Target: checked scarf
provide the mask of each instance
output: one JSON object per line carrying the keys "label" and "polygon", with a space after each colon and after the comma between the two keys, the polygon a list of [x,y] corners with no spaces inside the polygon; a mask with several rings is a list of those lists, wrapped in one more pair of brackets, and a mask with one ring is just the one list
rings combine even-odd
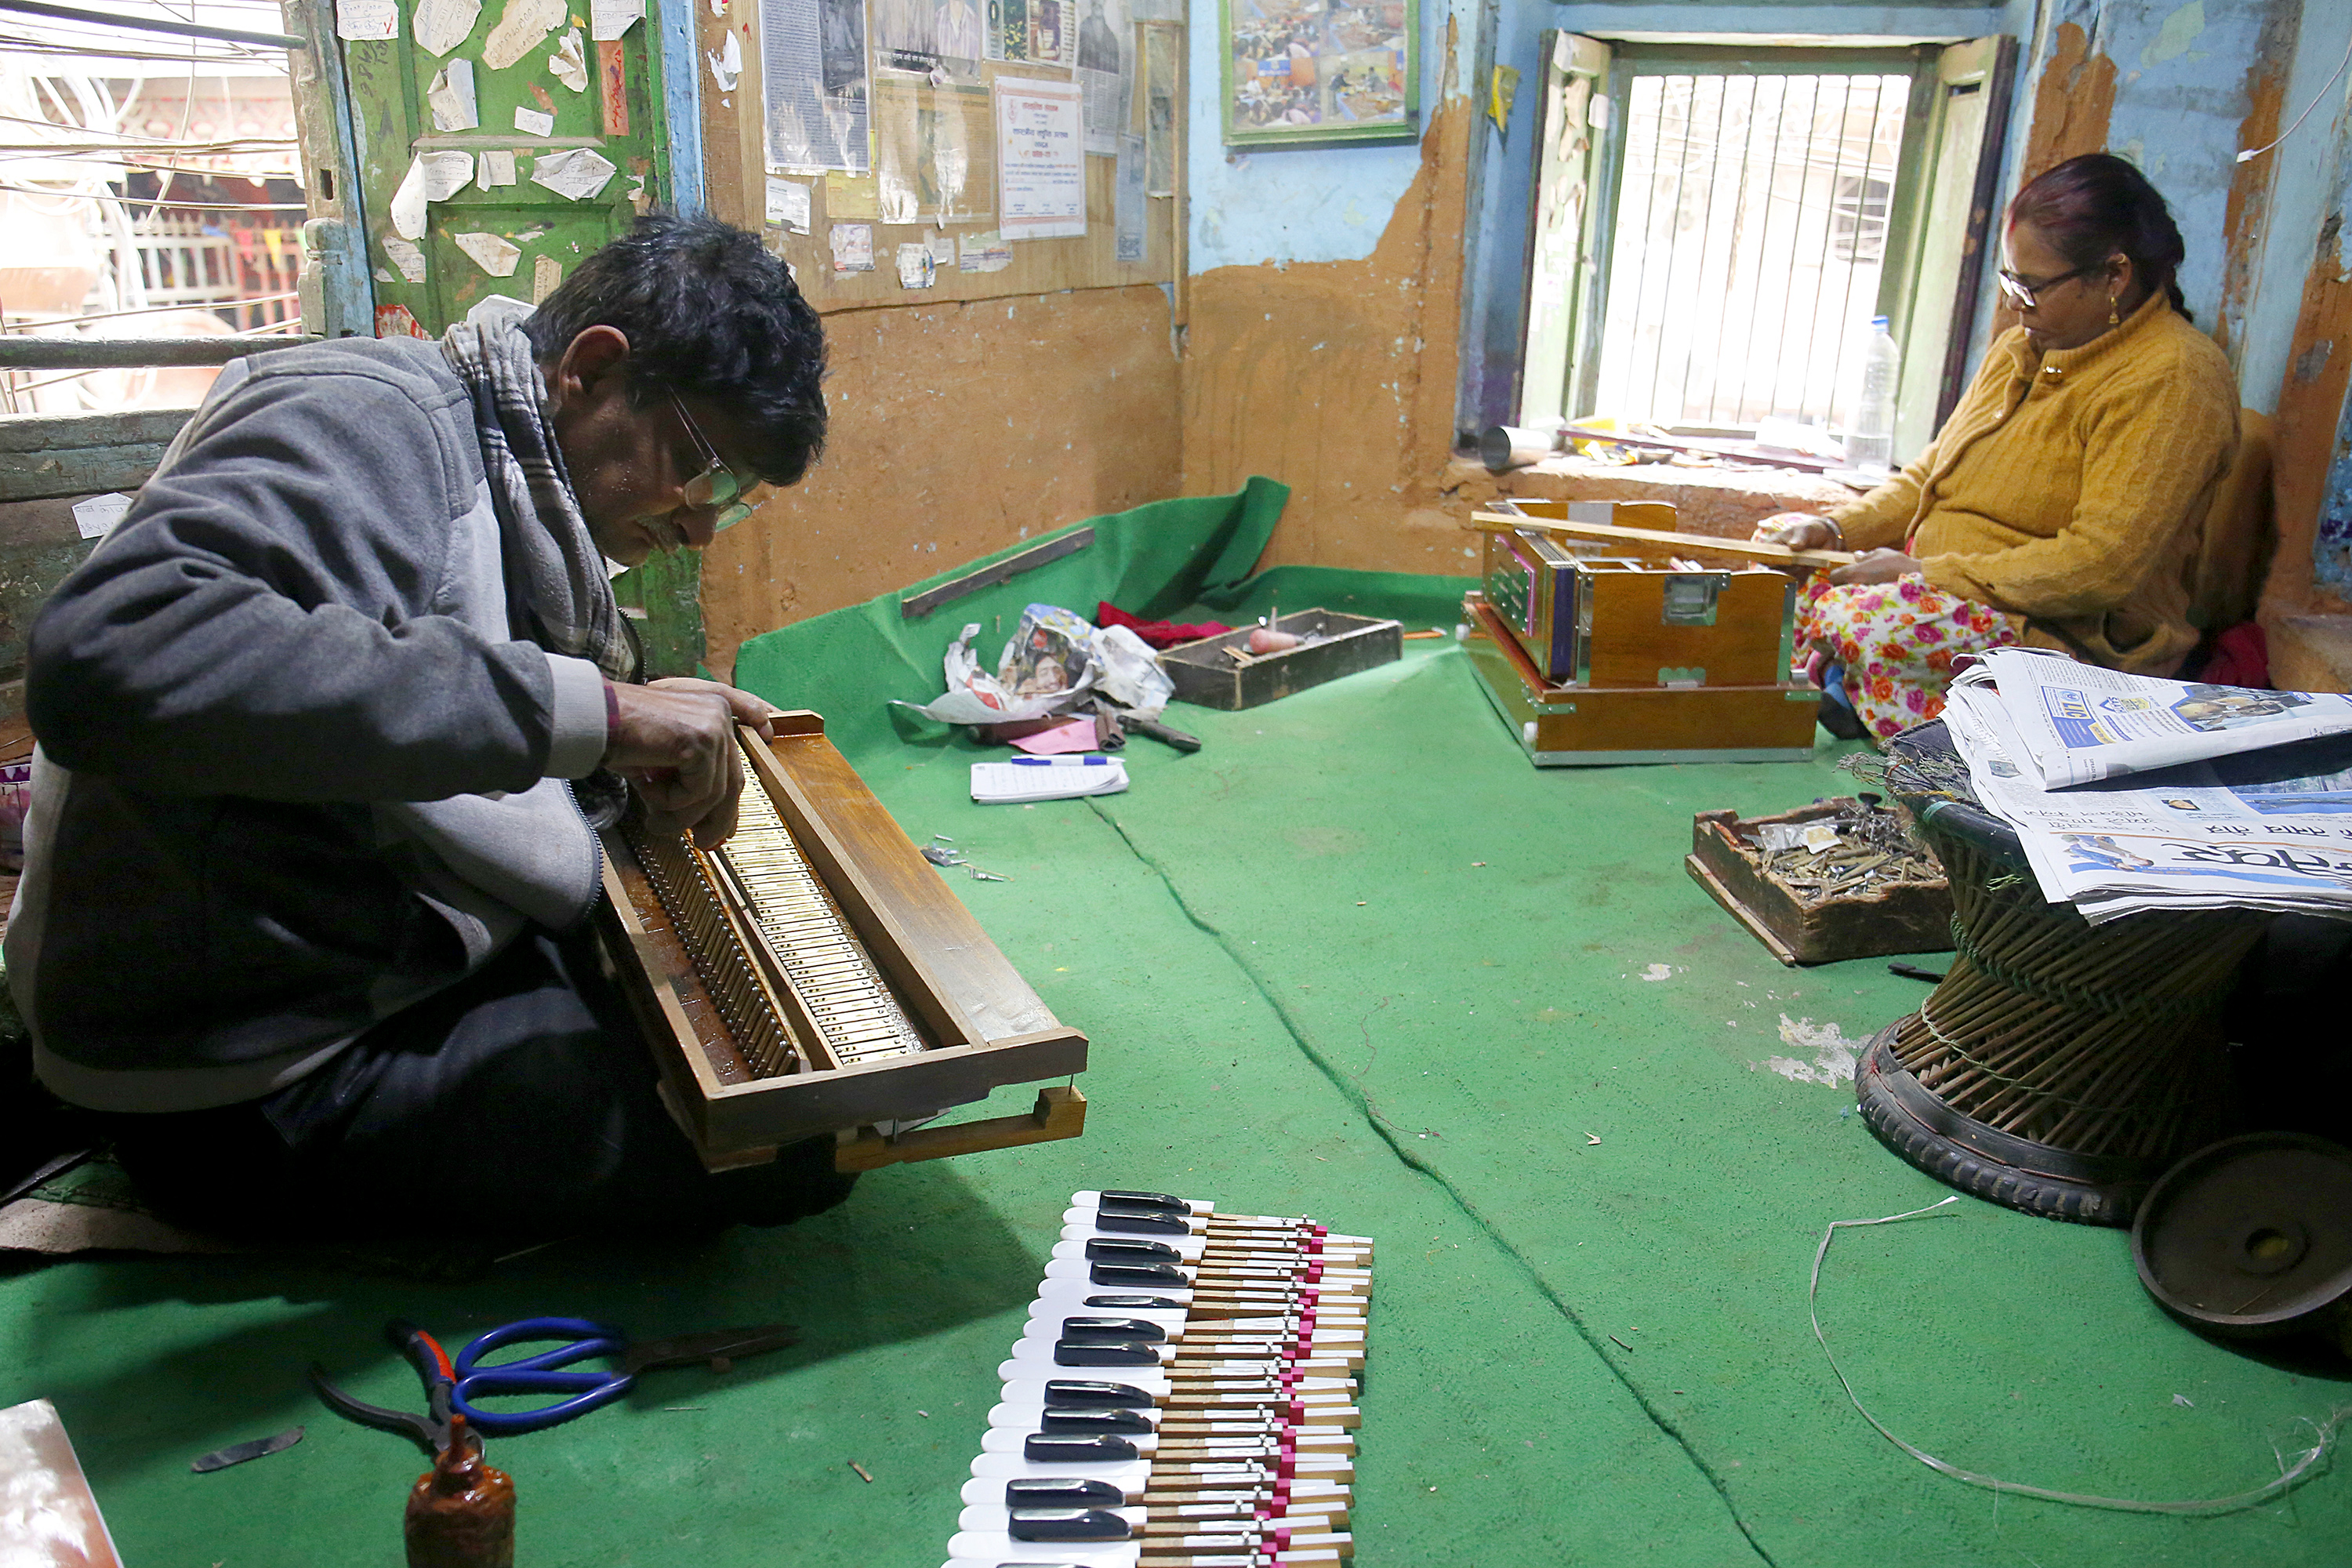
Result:
{"label": "checked scarf", "polygon": [[545,385],[528,338],[514,317],[488,314],[451,325],[442,341],[443,353],[471,395],[477,433],[502,541],[509,595],[518,598],[540,628],[541,644],[556,654],[590,659],[612,680],[635,680],[638,656],[612,592],[604,560],[579,509],[563,460],[548,425]]}
{"label": "checked scarf", "polygon": [[[612,681],[635,682],[640,670],[637,643],[618,608],[603,557],[579,509],[562,457],[548,426],[545,384],[519,314],[483,312],[452,325],[442,339],[443,353],[471,395],[478,441],[500,533],[508,591],[540,628],[539,641],[552,653],[590,659]],[[627,805],[627,786],[617,774],[601,768],[572,784],[572,794],[593,827],[606,827],[618,820]]]}

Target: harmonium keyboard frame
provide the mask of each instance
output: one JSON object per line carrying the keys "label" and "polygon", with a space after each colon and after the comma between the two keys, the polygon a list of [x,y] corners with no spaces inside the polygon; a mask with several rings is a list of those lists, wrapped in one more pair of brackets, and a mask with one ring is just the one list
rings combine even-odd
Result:
{"label": "harmonium keyboard frame", "polygon": [[794,710],[774,720],[772,742],[746,728],[739,732],[747,772],[736,837],[717,853],[648,835],[632,823],[604,833],[604,893],[596,918],[604,954],[657,1059],[663,1100],[709,1170],[765,1163],[783,1144],[820,1134],[835,1138],[835,1168],[852,1170],[1079,1136],[1087,1102],[1074,1086],[1045,1087],[1030,1112],[957,1125],[905,1127],[1008,1086],[1074,1075],[1087,1067],[1087,1037],[1055,1019],[829,741],[816,713]]}

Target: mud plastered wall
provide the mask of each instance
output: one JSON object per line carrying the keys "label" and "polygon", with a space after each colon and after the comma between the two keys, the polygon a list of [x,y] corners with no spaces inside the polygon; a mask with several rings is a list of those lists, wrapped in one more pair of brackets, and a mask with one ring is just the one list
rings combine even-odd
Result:
{"label": "mud plastered wall", "polygon": [[962,303],[836,311],[827,315],[831,430],[824,459],[801,485],[769,500],[752,520],[719,537],[704,557],[702,596],[710,668],[727,671],[742,639],[863,600],[1065,524],[1179,493],[1178,378],[1168,299],[1158,287],[1138,286]]}

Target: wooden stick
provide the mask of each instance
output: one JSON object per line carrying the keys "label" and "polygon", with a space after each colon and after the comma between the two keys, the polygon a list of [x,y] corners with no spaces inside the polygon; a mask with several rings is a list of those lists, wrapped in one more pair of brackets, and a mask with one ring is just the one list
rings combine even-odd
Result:
{"label": "wooden stick", "polygon": [[1533,529],[1571,537],[1627,542],[1727,552],[1780,564],[1828,568],[1848,565],[1858,558],[1856,552],[1799,550],[1777,543],[1528,516],[1476,511],[1465,530],[1485,533],[1501,528]]}

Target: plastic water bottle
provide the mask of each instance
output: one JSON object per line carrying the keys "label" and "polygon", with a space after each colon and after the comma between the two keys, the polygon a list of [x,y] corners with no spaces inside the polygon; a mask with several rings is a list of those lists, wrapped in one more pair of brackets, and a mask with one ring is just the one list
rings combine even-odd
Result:
{"label": "plastic water bottle", "polygon": [[1891,470],[1896,396],[1902,353],[1891,333],[1887,317],[1874,317],[1871,339],[1864,351],[1862,386],[1857,409],[1846,444],[1847,462],[1853,468],[1883,475]]}

